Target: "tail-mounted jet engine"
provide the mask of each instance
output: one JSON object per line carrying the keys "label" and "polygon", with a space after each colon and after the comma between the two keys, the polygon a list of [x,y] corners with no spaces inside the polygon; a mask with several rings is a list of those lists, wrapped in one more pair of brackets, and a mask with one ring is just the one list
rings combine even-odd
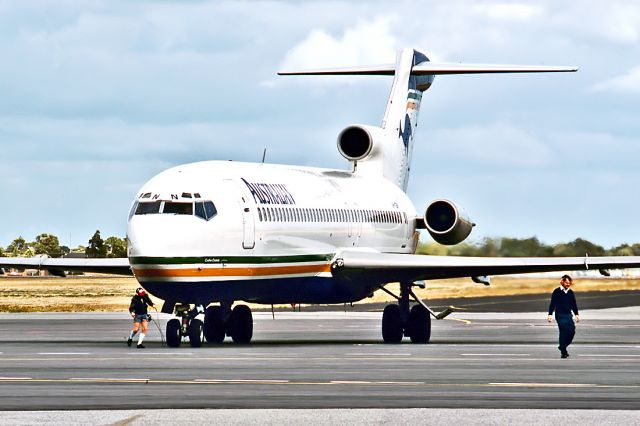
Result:
{"label": "tail-mounted jet engine", "polygon": [[424,218],[425,226],[428,231],[434,240],[439,243],[445,245],[454,245],[466,240],[476,223],[471,222],[466,215],[462,213],[455,204],[448,200],[435,200],[426,209]]}
{"label": "tail-mounted jet engine", "polygon": [[380,145],[383,130],[379,127],[364,125],[351,125],[342,130],[338,136],[337,141],[338,148],[341,155],[350,161],[358,161],[372,156],[377,150]]}

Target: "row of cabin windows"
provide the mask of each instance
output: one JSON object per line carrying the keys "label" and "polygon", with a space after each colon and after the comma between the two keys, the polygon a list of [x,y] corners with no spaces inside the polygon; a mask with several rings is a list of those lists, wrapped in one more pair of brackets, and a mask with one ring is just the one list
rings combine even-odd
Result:
{"label": "row of cabin windows", "polygon": [[217,213],[215,206],[212,201],[181,202],[165,201],[154,201],[150,202],[136,202],[132,209],[132,213],[136,215],[159,214],[194,215],[208,221],[214,217]]}
{"label": "row of cabin windows", "polygon": [[283,207],[258,207],[258,212],[259,220],[263,222],[354,222],[377,223],[407,223],[407,217],[405,212],[381,210],[340,209],[303,208]]}

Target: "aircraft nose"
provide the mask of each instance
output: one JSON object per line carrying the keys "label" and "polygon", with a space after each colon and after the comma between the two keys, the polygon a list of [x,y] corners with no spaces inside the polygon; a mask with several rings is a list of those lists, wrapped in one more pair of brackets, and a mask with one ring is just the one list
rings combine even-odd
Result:
{"label": "aircraft nose", "polygon": [[148,217],[144,217],[143,220],[139,220],[135,216],[129,223],[127,233],[129,244],[129,257],[146,256],[158,256],[163,249],[162,229],[165,228],[160,224],[154,223],[160,218]]}

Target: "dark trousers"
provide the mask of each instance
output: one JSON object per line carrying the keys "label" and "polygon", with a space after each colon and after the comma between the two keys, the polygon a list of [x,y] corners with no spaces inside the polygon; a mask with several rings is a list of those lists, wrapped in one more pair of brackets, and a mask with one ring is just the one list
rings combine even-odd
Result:
{"label": "dark trousers", "polygon": [[572,343],[575,333],[575,326],[572,315],[571,314],[567,315],[556,315],[556,320],[558,325],[559,331],[559,348],[562,353],[564,353],[567,351],[567,347]]}

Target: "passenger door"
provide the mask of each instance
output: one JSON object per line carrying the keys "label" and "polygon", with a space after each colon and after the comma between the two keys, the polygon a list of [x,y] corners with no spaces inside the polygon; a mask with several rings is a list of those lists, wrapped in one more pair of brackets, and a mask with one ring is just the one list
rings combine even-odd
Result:
{"label": "passenger door", "polygon": [[232,194],[238,194],[236,198],[238,201],[242,216],[242,226],[243,230],[242,247],[245,249],[253,249],[255,246],[255,218],[254,213],[255,207],[251,201],[250,195],[244,186],[237,183],[230,179],[226,179],[225,181],[232,192]]}

